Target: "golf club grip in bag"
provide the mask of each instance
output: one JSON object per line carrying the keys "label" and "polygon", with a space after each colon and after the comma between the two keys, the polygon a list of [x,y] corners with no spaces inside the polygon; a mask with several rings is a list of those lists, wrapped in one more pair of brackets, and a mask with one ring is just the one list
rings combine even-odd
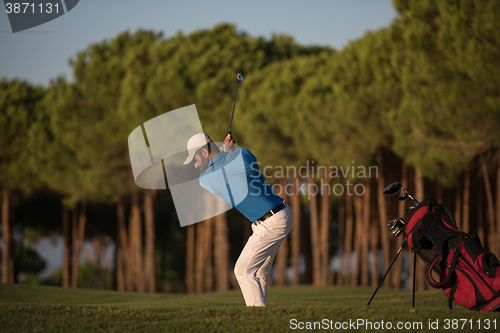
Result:
{"label": "golf club grip in bag", "polygon": [[[500,265],[495,255],[484,250],[479,239],[476,235],[469,235],[459,230],[451,214],[447,208],[439,204],[434,199],[430,198],[422,201],[413,209],[409,209],[405,215],[404,236],[411,251],[415,252],[429,267],[426,275],[428,283],[434,288],[441,288],[449,298],[449,307],[452,308],[453,299],[459,305],[475,310],[486,312],[500,310]],[[433,276],[432,271],[440,277],[438,282]]]}

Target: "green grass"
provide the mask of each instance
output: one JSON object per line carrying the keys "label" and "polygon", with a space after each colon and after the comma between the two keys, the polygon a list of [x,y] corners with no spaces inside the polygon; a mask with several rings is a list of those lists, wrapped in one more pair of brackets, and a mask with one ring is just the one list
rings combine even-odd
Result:
{"label": "green grass", "polygon": [[[394,326],[398,322],[422,322],[423,330],[413,329],[371,330],[362,324],[352,332],[444,332],[448,331],[473,332],[489,331],[484,328],[484,319],[495,320],[500,331],[500,313],[478,313],[455,305],[453,310],[448,310],[447,297],[440,291],[417,293],[416,310],[411,308],[411,292],[401,292],[381,289],[370,306],[365,306],[373,292],[373,288],[321,287],[302,286],[294,287],[270,287],[267,308],[247,308],[239,290],[220,293],[209,293],[198,295],[152,294],[123,293],[83,289],[65,289],[57,287],[0,284],[0,332],[190,332],[266,332],[315,331],[304,329],[291,330],[291,320],[295,318],[299,322],[318,322],[326,319],[334,322],[346,322],[364,319],[373,322],[390,321]],[[458,329],[445,329],[445,319],[463,319],[472,320],[473,330],[468,321],[463,329],[460,320]],[[428,329],[428,322],[439,319],[439,330]],[[481,320],[481,328],[479,331],[477,320]],[[339,329],[334,331],[351,331]]]}

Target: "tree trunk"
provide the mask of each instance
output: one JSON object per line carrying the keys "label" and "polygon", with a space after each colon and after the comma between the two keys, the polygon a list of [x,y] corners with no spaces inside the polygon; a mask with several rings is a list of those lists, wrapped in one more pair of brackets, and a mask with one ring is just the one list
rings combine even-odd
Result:
{"label": "tree trunk", "polygon": [[130,250],[129,255],[133,280],[132,278],[133,289],[138,292],[144,292],[143,268],[142,257],[142,229],[141,212],[139,202],[139,192],[137,187],[133,181],[131,184],[131,208],[129,226],[129,248]]}
{"label": "tree trunk", "polygon": [[425,196],[424,185],[424,178],[421,172],[417,169],[415,169],[415,195],[418,201],[419,200],[423,200]]}
{"label": "tree trunk", "polygon": [[195,293],[200,294],[203,290],[203,264],[201,258],[203,255],[203,240],[202,236],[203,234],[203,230],[205,226],[205,221],[196,223],[195,256],[194,260],[195,264],[194,263],[195,270],[194,287]]}
{"label": "tree trunk", "polygon": [[278,286],[282,286],[286,284],[286,275],[288,259],[288,236],[284,238],[283,242],[280,247],[276,257],[276,266],[278,275],[277,276],[277,284]]}
{"label": "tree trunk", "polygon": [[496,228],[494,209],[493,198],[491,186],[488,173],[487,166],[484,155],[480,156],[481,169],[484,182],[484,185],[487,202],[487,214],[488,236],[489,244],[492,250],[496,249],[495,248],[495,244],[498,240],[496,238]]}
{"label": "tree trunk", "polygon": [[229,250],[228,237],[227,216],[225,211],[224,213],[216,216],[215,219],[214,252],[214,262],[217,275],[216,284],[215,282],[216,291],[225,291],[229,289]]}
{"label": "tree trunk", "polygon": [[[487,248],[489,244],[488,245],[488,240],[486,236],[488,231],[485,225],[483,206],[483,194],[482,187],[479,183],[476,190],[477,194],[477,198],[476,196],[477,204],[477,217],[478,233],[477,233],[482,243],[483,247]],[[491,253],[491,248],[490,251]]]}
{"label": "tree trunk", "polygon": [[370,241],[369,242],[370,220],[370,184],[366,182],[365,187],[365,193],[363,197],[360,197],[361,205],[362,205],[361,212],[362,210],[361,218],[360,239],[362,243],[362,248],[360,260],[361,268],[361,282],[362,286],[369,286],[369,262],[368,258]]}
{"label": "tree trunk", "polygon": [[379,222],[374,219],[372,223],[371,201],[371,180],[369,180],[366,185],[366,190],[364,195],[365,203],[365,209],[367,212],[365,215],[365,222],[367,234],[365,237],[367,237],[369,242],[371,257],[371,279],[370,279],[372,287],[377,287],[378,283],[378,252],[379,230]]}
{"label": "tree trunk", "polygon": [[85,234],[85,229],[87,217],[86,213],[87,209],[87,202],[85,199],[80,205],[79,213],[78,226],[78,233],[79,253],[80,255],[83,251],[84,240]]}
{"label": "tree trunk", "polygon": [[379,227],[375,220],[374,223],[370,223],[370,230],[372,231],[369,236],[370,242],[370,251],[372,254],[372,265],[371,285],[373,287],[377,287],[379,281],[378,262],[379,262],[378,253],[379,228]]}
{"label": "tree trunk", "polygon": [[2,193],[2,262],[2,283],[14,283],[14,269],[13,271],[14,263],[14,242],[13,233],[14,233],[12,221],[10,217],[10,203],[11,193],[8,187],[4,187]]}
{"label": "tree trunk", "polygon": [[321,205],[320,224],[319,228],[320,232],[319,235],[320,245],[320,285],[327,285],[330,272],[330,259],[329,250],[330,246],[329,242],[330,228],[331,211],[330,206],[331,180],[328,174],[323,180],[321,194]]}
{"label": "tree trunk", "polygon": [[312,251],[311,238],[310,221],[307,221],[307,223],[301,223],[301,234],[300,236],[301,252],[303,255],[305,266],[305,270],[304,274],[302,278],[303,283],[313,285],[313,262]]}
{"label": "tree trunk", "polygon": [[195,226],[196,225],[192,224],[187,226],[186,237],[187,241],[186,242],[186,281],[187,293],[190,294],[194,293],[194,280],[193,276],[194,262],[195,238]]}
{"label": "tree trunk", "polygon": [[119,261],[122,267],[117,267],[117,283],[119,291],[125,291],[125,286],[127,291],[133,291],[133,272],[132,270],[130,253],[131,253],[130,245],[127,233],[125,210],[123,198],[117,198],[117,210],[118,232],[117,238],[120,240],[118,242],[119,250],[117,253]]}
{"label": "tree trunk", "polygon": [[78,209],[78,203],[75,207],[72,212],[72,217],[73,253],[72,267],[71,278],[71,288],[78,288],[78,282],[79,260],[83,247],[85,227],[86,221],[86,201],[82,201]]}
{"label": "tree trunk", "polygon": [[[387,209],[385,198],[383,191],[386,185],[385,184],[384,169],[382,168],[383,164],[382,154],[379,152],[376,157],[377,163],[379,170],[379,174],[377,180],[377,196],[379,225],[379,229],[381,234],[380,237],[382,248],[382,255],[383,271],[385,272],[388,268],[390,261],[390,239],[391,235],[387,231],[386,226],[388,222]],[[390,281],[384,281],[384,286],[388,286]]]}
{"label": "tree trunk", "polygon": [[77,288],[79,261],[79,249],[78,238],[79,240],[78,233],[78,205],[77,203],[71,211],[71,215],[72,225],[71,229],[72,233],[72,257],[71,270],[72,268],[71,275],[71,288]]}
{"label": "tree trunk", "polygon": [[291,231],[291,246],[292,268],[293,271],[292,276],[292,284],[297,286],[300,282],[299,262],[300,250],[300,241],[301,207],[300,196],[298,191],[300,184],[300,178],[296,176],[292,180],[293,183],[292,188],[291,203],[291,207],[293,215],[293,227]]}
{"label": "tree trunk", "polygon": [[[357,278],[351,275],[351,259],[353,252],[353,239],[354,229],[353,206],[353,197],[349,195],[346,195],[346,218],[345,223],[346,227],[345,248],[344,247],[345,263],[345,267],[344,271],[345,277],[345,282],[346,286],[349,282],[352,286],[356,284],[355,279]],[[360,254],[358,253],[356,256]]]}
{"label": "tree trunk", "polygon": [[252,234],[251,223],[244,223],[243,228],[244,230],[244,234],[242,246],[243,248],[251,235]]}
{"label": "tree trunk", "polygon": [[[496,234],[495,239],[500,239],[500,164],[497,168],[497,174],[496,195],[496,221],[495,228]],[[500,246],[499,242],[495,242],[495,245],[492,252],[498,257],[499,255],[500,257]]]}
{"label": "tree trunk", "polygon": [[462,193],[459,189],[456,191],[455,198],[455,209],[454,218],[456,222],[459,229],[464,231],[466,230],[463,230],[461,215],[462,211]]}
{"label": "tree trunk", "polygon": [[205,259],[204,257],[205,263],[205,291],[213,291],[214,281],[213,257],[212,253],[213,241],[213,218],[211,218],[206,221],[205,236],[205,249],[204,253]]}
{"label": "tree trunk", "polygon": [[437,202],[446,206],[446,205],[443,201],[443,187],[440,183],[436,181],[436,198]]}
{"label": "tree trunk", "polygon": [[116,268],[115,272],[116,276],[116,290],[121,292],[125,291],[125,278],[124,274],[125,270],[124,268],[123,251],[122,247],[119,243],[119,239],[117,239],[117,244],[115,251],[115,262]]}
{"label": "tree trunk", "polygon": [[[425,277],[427,272],[427,268],[425,264],[421,259],[417,259],[417,274],[420,278],[417,279],[416,283],[416,287],[418,291],[422,291],[430,288],[430,284],[427,288],[428,283],[426,282]],[[417,200],[421,200],[425,197],[424,186],[424,178],[419,170],[415,169],[415,189],[416,187],[415,195]]]}
{"label": "tree trunk", "polygon": [[70,257],[71,253],[70,249],[71,241],[71,230],[69,220],[69,211],[67,207],[63,205],[62,210],[62,218],[63,240],[63,251],[62,274],[62,287],[66,288],[70,287]]}
{"label": "tree trunk", "polygon": [[[403,258],[401,257],[396,260],[391,270],[390,276],[392,273],[391,282],[391,287],[399,289],[401,286],[401,280],[403,265]],[[401,163],[401,182],[404,186],[408,186],[408,165],[404,159]],[[405,206],[406,206],[405,202],[398,202],[398,217],[403,217],[404,215]],[[401,240],[393,238],[393,255],[394,257],[400,246]]]}
{"label": "tree trunk", "polygon": [[[415,275],[415,287],[417,291],[425,291],[427,283],[425,278],[427,271],[425,263],[420,259],[412,253],[410,253],[410,286],[413,286],[413,278]],[[416,190],[415,191],[415,196],[417,200],[422,200],[424,197],[424,180],[421,172],[415,169],[414,180]],[[416,275],[413,271],[414,264],[414,260],[416,260]]]}
{"label": "tree trunk", "polygon": [[[286,272],[288,264],[288,236],[285,238],[276,255],[276,259],[277,279],[277,285],[281,286],[286,284]],[[285,192],[286,180],[284,177],[279,180],[281,192],[276,194],[280,196],[283,200],[287,201],[287,197]]]}
{"label": "tree trunk", "polygon": [[153,190],[144,190],[144,205],[145,227],[145,250],[144,267],[145,291],[150,293],[154,293],[156,289],[155,282],[155,234],[154,211],[154,195]]}
{"label": "tree trunk", "polygon": [[18,283],[17,268],[15,264],[15,231],[14,227],[15,215],[16,210],[15,207],[17,206],[18,198],[11,193],[10,206],[8,215],[9,219],[11,234],[11,239],[10,246],[11,248],[9,252],[9,270],[11,273],[11,283]]}
{"label": "tree trunk", "polygon": [[[408,166],[406,161],[404,160],[403,159],[401,169],[402,167],[402,174],[401,181],[404,187],[408,185],[409,178],[408,173]],[[398,216],[403,217],[406,206],[406,202],[404,201],[400,201],[398,205]]]}
{"label": "tree trunk", "polygon": [[346,234],[345,229],[346,231],[345,219],[346,221],[345,214],[345,197],[341,197],[340,199],[338,211],[338,256],[339,262],[336,281],[334,281],[334,284],[339,285],[344,285],[344,278],[345,270],[344,272],[345,264],[345,240]]}
{"label": "tree trunk", "polygon": [[470,232],[469,220],[470,208],[470,172],[466,169],[464,181],[463,198],[463,205],[462,226],[462,231],[468,233]]}
{"label": "tree trunk", "polygon": [[117,207],[117,232],[116,239],[117,237],[116,248],[117,246],[116,253],[116,277],[117,291],[121,291],[121,292],[125,291],[125,263],[124,252],[123,250],[124,246],[121,234],[122,234],[122,230],[121,223],[124,223],[124,217],[123,204],[120,197],[118,198],[116,203]]}
{"label": "tree trunk", "polygon": [[[313,194],[309,191],[308,193],[310,197],[310,217],[311,239],[311,245],[313,265],[313,271],[312,269],[313,277],[313,285],[317,286],[320,285],[320,263],[321,265],[320,256],[319,227],[318,215],[317,200],[317,195]],[[310,174],[308,178],[309,189],[311,189],[315,183]]]}
{"label": "tree trunk", "polygon": [[204,283],[203,277],[205,261],[204,260],[204,255],[205,245],[204,247],[205,240],[204,233],[206,224],[206,220],[196,224],[196,240],[195,271],[196,272],[195,279],[195,293],[203,293],[203,281]]}
{"label": "tree trunk", "polygon": [[362,234],[363,230],[363,221],[362,202],[362,198],[358,196],[354,196],[353,200],[355,212],[355,236],[353,242],[355,255],[354,264],[354,269],[352,279],[352,285],[357,285],[359,277],[362,284],[364,280],[367,286],[368,280],[368,274],[364,275],[366,271],[363,264],[365,258],[362,257],[363,247],[363,238]]}

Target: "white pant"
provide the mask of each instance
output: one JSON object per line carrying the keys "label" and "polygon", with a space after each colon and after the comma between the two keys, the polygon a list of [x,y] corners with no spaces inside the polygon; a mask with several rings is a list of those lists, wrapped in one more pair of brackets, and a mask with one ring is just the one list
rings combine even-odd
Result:
{"label": "white pant", "polygon": [[293,224],[293,216],[290,208],[287,206],[274,215],[262,222],[256,222],[252,223],[252,228],[253,232],[246,244],[236,263],[234,272],[238,282],[247,306],[266,306],[267,300],[267,296],[268,282],[271,269],[275,256],[284,239],[291,229]]}

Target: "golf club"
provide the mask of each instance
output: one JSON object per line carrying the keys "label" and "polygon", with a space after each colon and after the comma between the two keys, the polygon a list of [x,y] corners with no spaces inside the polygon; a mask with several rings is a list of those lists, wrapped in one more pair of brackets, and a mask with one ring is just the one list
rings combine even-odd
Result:
{"label": "golf club", "polygon": [[409,193],[407,192],[403,194],[398,197],[399,202],[400,201],[403,201],[409,198],[411,198],[418,206],[419,202]]}
{"label": "golf club", "polygon": [[391,195],[397,194],[401,189],[405,189],[404,188],[400,182],[398,181],[395,182],[385,187],[384,191],[383,189],[383,194],[388,196]]}
{"label": "golf club", "polygon": [[416,209],[416,206],[410,206],[406,208],[405,211],[405,216],[410,214],[412,211]]}
{"label": "golf club", "polygon": [[398,197],[398,201],[405,201],[409,197],[408,193],[404,193],[399,196]]}
{"label": "golf club", "polygon": [[407,199],[407,198],[411,198],[418,206],[419,203],[404,187],[399,181],[397,181],[389,185],[383,190],[383,194],[386,195],[393,195],[397,194],[400,190],[404,190],[405,194],[400,195],[398,198],[399,201],[403,201]]}
{"label": "golf club", "polygon": [[391,220],[387,225],[387,227],[389,230],[393,230],[396,227],[402,225],[400,226],[404,225],[404,221],[400,218],[399,218]]}
{"label": "golf club", "polygon": [[399,219],[394,219],[390,221],[387,225],[387,228],[393,232],[390,233],[396,237],[400,236],[403,230],[404,225],[405,223],[403,219],[401,218],[397,218]]}
{"label": "golf club", "polygon": [[241,82],[243,82],[243,77],[241,73],[238,73],[237,76],[237,86],[235,98],[233,108],[231,120],[229,131],[228,135],[229,134],[230,136],[232,132],[232,128],[234,116],[235,107],[236,103],[238,90],[239,84]]}

